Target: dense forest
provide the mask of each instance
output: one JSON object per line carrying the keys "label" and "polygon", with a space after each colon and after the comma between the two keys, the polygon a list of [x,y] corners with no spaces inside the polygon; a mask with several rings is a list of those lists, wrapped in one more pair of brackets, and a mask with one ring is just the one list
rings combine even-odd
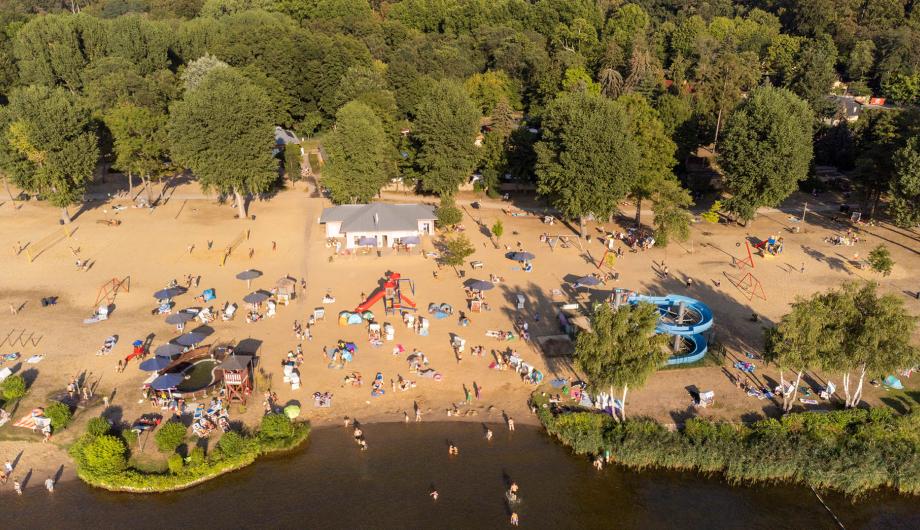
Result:
{"label": "dense forest", "polygon": [[[844,169],[862,194],[868,214],[884,203],[894,221],[907,227],[920,223],[920,124],[914,107],[920,102],[920,2],[913,0],[258,0],[6,0],[0,10],[0,176],[64,209],[78,201],[101,161],[145,183],[189,169],[205,188],[238,196],[264,192],[275,186],[285,154],[274,153],[274,125],[290,128],[302,137],[320,136],[329,158],[321,183],[336,202],[367,201],[393,178],[440,196],[447,207],[459,185],[477,174],[477,187],[494,193],[503,180],[528,181],[568,218],[612,215],[625,196],[651,206],[660,240],[685,235],[694,184],[685,177],[689,158],[705,145],[729,195],[723,208],[738,220],[750,220],[759,206],[774,206],[802,185],[816,163]],[[856,121],[846,120],[834,94],[888,98],[885,107],[867,106]]]}

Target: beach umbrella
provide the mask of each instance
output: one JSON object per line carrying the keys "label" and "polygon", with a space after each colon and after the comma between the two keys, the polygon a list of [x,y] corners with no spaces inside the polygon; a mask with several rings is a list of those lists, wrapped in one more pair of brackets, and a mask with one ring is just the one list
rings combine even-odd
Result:
{"label": "beach umbrella", "polygon": [[298,405],[289,405],[284,408],[284,413],[288,418],[292,419],[292,420],[300,415],[301,409]]}
{"label": "beach umbrella", "polygon": [[180,344],[168,343],[160,346],[156,348],[154,352],[155,356],[159,357],[163,357],[170,358],[183,352],[184,348]]}
{"label": "beach umbrella", "polygon": [[248,269],[250,270],[243,271],[237,274],[236,277],[237,279],[247,281],[247,288],[250,287],[251,280],[255,279],[262,276],[262,272],[254,269]]}
{"label": "beach umbrella", "polygon": [[599,279],[593,276],[584,276],[575,281],[574,284],[576,287],[581,286],[595,286],[601,283]]}
{"label": "beach umbrella", "polygon": [[509,258],[513,260],[521,262],[525,261],[529,261],[535,259],[535,255],[529,252],[513,252],[509,254]]}
{"label": "beach umbrella", "polygon": [[471,279],[464,282],[465,286],[473,290],[480,291],[484,291],[489,290],[494,288],[494,284],[491,282],[483,280]]}
{"label": "beach umbrella", "polygon": [[243,298],[244,302],[251,304],[258,304],[263,302],[270,297],[270,293],[263,290],[255,291],[250,293]]}
{"label": "beach umbrella", "polygon": [[199,343],[204,340],[207,336],[207,334],[199,332],[190,332],[182,335],[174,339],[173,343],[183,346],[193,346]]}
{"label": "beach umbrella", "polygon": [[182,373],[168,373],[160,376],[150,383],[150,387],[156,390],[168,390],[176,388],[177,385],[185,379]]}
{"label": "beach umbrella", "polygon": [[188,289],[178,286],[159,290],[153,293],[153,297],[158,300],[170,299],[176,296],[186,293]]}
{"label": "beach umbrella", "polygon": [[168,357],[157,356],[146,360],[140,363],[139,368],[144,371],[159,371],[167,367],[173,361]]}
{"label": "beach umbrella", "polygon": [[186,323],[196,318],[196,313],[191,312],[187,311],[181,311],[174,314],[168,315],[165,320],[166,323],[175,325],[182,324]]}

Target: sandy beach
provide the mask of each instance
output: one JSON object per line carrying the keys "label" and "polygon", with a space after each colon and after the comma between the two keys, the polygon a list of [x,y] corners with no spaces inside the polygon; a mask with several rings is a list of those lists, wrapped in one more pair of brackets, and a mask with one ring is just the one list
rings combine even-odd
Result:
{"label": "sandy beach", "polygon": [[[364,422],[401,421],[419,405],[423,421],[502,421],[505,413],[521,424],[536,424],[526,401],[535,388],[508,371],[489,370],[491,351],[511,347],[550,378],[576,378],[569,356],[547,356],[532,342],[506,342],[486,337],[486,330],[510,330],[516,318],[526,319],[534,338],[559,334],[557,304],[576,299],[565,277],[590,275],[604,249],[596,240],[553,250],[540,240],[540,234],[573,234],[564,224],[546,225],[537,216],[513,217],[502,212],[511,204],[484,200],[479,209],[465,205],[464,229],[478,251],[469,259],[483,262],[482,270],[464,266],[465,279],[499,276],[505,279],[485,295],[493,310],[476,314],[467,311],[461,278],[450,268],[441,269],[420,250],[435,251],[430,239],[410,255],[332,257],[317,219],[328,201],[312,197],[301,187],[282,191],[269,200],[250,203],[251,220],[234,219],[235,208],[204,196],[193,182],[175,188],[168,202],[152,210],[131,208],[129,198],[90,202],[75,218],[72,237],[59,239],[29,262],[27,249],[60,230],[57,209],[38,202],[0,204],[0,354],[20,352],[19,360],[3,363],[24,375],[31,385],[28,395],[11,411],[14,421],[0,429],[0,458],[12,458],[22,451],[16,473],[31,468],[33,488],[64,465],[63,478],[72,477],[72,464],[62,449],[77,436],[88,419],[101,413],[116,422],[131,422],[153,408],[142,399],[141,384],[147,377],[134,360],[122,374],[116,371],[117,362],[131,352],[131,341],[151,339],[153,348],[177,336],[176,328],[150,313],[157,303],[151,294],[175,278],[182,284],[187,275],[200,276],[199,286],[176,298],[177,309],[199,305],[192,298],[206,288],[216,290],[215,311],[228,301],[242,306],[233,322],[213,321],[209,344],[235,344],[245,341],[255,352],[282,404],[296,402],[313,425],[340,425],[346,416]],[[627,253],[614,264],[620,279],[592,289],[590,296],[601,300],[616,286],[650,294],[682,293],[708,303],[715,315],[714,338],[728,350],[725,366],[761,349],[763,328],[781,317],[795,297],[835,286],[848,279],[880,280],[882,291],[903,295],[909,312],[920,314],[920,301],[908,295],[917,291],[918,234],[886,226],[863,227],[857,247],[834,246],[824,240],[847,229],[832,222],[830,207],[811,204],[805,223],[799,222],[802,197],[795,196],[782,211],[764,212],[749,228],[703,223],[694,225],[690,241],[644,252]],[[716,405],[696,413],[736,422],[779,412],[776,403],[749,398],[727,380],[721,365],[661,371],[629,396],[628,412],[678,424],[688,416],[689,387],[716,391]],[[364,326],[338,326],[337,313],[352,309],[377,287],[387,271],[396,271],[416,284],[414,297],[423,315],[429,303],[449,303],[455,315],[431,322],[430,336],[418,336],[378,305],[372,309],[380,322],[391,322],[396,329],[395,340],[372,348]],[[41,445],[40,435],[11,424],[61,394],[74,376],[95,390],[93,399],[79,406],[73,425]],[[306,281],[307,288],[272,318],[248,325],[242,297],[254,289],[271,289],[285,275]],[[749,299],[733,285],[742,275],[732,261],[745,256],[744,237],[784,236],[785,252],[769,259],[755,256],[755,272],[768,299]],[[280,360],[299,343],[292,330],[294,319],[303,322],[316,307],[325,307],[327,317],[312,328],[313,341],[303,341],[302,387],[296,391],[282,381]],[[115,310],[107,321],[85,326],[101,286],[130,276],[130,291],[119,291],[114,300]],[[881,242],[887,244],[897,265],[885,279],[851,264]],[[328,369],[321,350],[341,339],[358,345],[356,357],[344,370]],[[442,381],[411,376],[405,356],[415,348],[425,353]],[[230,417],[254,426],[263,413],[261,387],[243,408],[233,404]],[[527,273],[503,255],[517,244],[536,255],[533,272]],[[905,406],[880,388],[868,387],[864,399],[872,405]],[[451,332],[467,339],[467,350],[459,362],[450,347]],[[500,218],[506,233],[494,246],[485,229]],[[378,371],[383,374],[385,395],[372,398],[369,385]],[[313,392],[334,394],[330,408],[313,408]],[[249,286],[234,275],[251,267],[264,273]],[[390,382],[402,375],[417,384],[406,392],[393,391]],[[353,370],[362,374],[364,386],[343,385],[343,377]],[[95,355],[107,336],[119,337],[111,354]],[[779,380],[776,371],[758,363],[757,377]],[[238,237],[243,239],[221,267],[223,249]],[[465,405],[464,387],[481,389],[480,397]],[[461,328],[456,315],[465,310],[471,325]],[[42,308],[40,298],[57,296],[57,304]],[[77,258],[93,263],[86,272],[74,266]],[[839,374],[814,374],[816,379],[840,380]],[[472,356],[473,346],[484,346],[484,357]],[[334,304],[321,303],[327,292],[336,298]],[[23,362],[33,355],[44,356],[37,364]],[[516,309],[518,295],[525,296],[524,309]],[[908,388],[917,388],[916,378],[903,381]],[[620,225],[605,223],[606,230],[624,230]],[[143,450],[158,457],[152,442]],[[446,414],[456,403],[461,415]],[[598,224],[589,223],[590,234],[597,234]],[[400,194],[387,194],[387,200],[401,200]],[[407,353],[392,355],[397,344]],[[27,248],[17,255],[17,242]],[[103,221],[121,220],[117,227]]]}

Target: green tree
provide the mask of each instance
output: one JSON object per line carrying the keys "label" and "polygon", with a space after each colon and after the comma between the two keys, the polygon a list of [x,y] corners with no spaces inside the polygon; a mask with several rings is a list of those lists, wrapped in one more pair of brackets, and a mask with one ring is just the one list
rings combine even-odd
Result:
{"label": "green tree", "polygon": [[413,130],[413,136],[418,146],[415,160],[421,175],[421,184],[423,188],[442,196],[454,194],[460,184],[469,178],[478,160],[478,153],[474,141],[479,129],[479,112],[461,84],[444,79],[435,83],[416,109]]}
{"label": "green tree", "polygon": [[291,143],[289,144],[285,144],[283,153],[284,159],[284,167],[286,176],[293,182],[299,181],[301,178],[301,165],[302,159],[301,150],[302,148],[300,144]]}
{"label": "green tree", "polygon": [[435,212],[438,227],[443,228],[449,228],[462,222],[463,212],[457,207],[455,202],[452,197],[446,196],[441,198],[440,203]]}
{"label": "green tree", "polygon": [[711,57],[705,57],[698,66],[696,94],[697,106],[700,112],[715,118],[715,128],[713,144],[713,152],[717,149],[722,125],[741,99],[743,93],[748,89],[755,86],[759,78],[759,61],[756,55],[750,52],[738,53],[731,51],[725,51]]}
{"label": "green tree", "polygon": [[491,228],[491,233],[496,239],[500,239],[504,232],[504,227],[502,221],[499,219],[497,219]]}
{"label": "green tree", "polygon": [[218,68],[207,74],[196,88],[187,91],[183,99],[170,106],[169,138],[173,160],[192,170],[204,189],[235,195],[240,219],[247,218],[243,194],[266,192],[278,178],[278,161],[273,157],[271,149],[274,144],[274,126],[271,120],[271,103],[263,90],[249,81],[233,68]]}
{"label": "green tree", "polygon": [[160,426],[155,435],[155,442],[160,451],[167,453],[171,453],[177,449],[185,440],[187,429],[181,422],[175,421],[169,421]]}
{"label": "green tree", "polygon": [[232,431],[222,434],[217,446],[225,456],[231,457],[239,455],[246,451],[248,443],[242,436],[235,432]]}
{"label": "green tree", "polygon": [[868,256],[868,262],[873,270],[887,277],[891,274],[894,264],[894,262],[888,249],[885,245],[880,244],[871,251]]}
{"label": "green tree", "polygon": [[517,91],[512,81],[506,72],[499,70],[490,70],[483,73],[475,73],[464,82],[464,87],[472,100],[476,102],[484,116],[490,116],[500,102],[504,101],[513,108],[519,108],[521,104]]}
{"label": "green tree", "polygon": [[672,239],[683,242],[689,238],[692,215],[688,209],[693,203],[689,191],[682,187],[675,176],[662,181],[660,187],[652,194],[656,244],[665,247]]}
{"label": "green tree", "polygon": [[138,175],[143,182],[148,204],[152,203],[150,192],[150,180],[158,180],[169,170],[169,145],[167,133],[167,118],[165,114],[138,107],[125,102],[111,110],[105,117],[105,122],[112,134],[114,140],[115,166],[128,174],[129,189],[133,189],[133,175]]}
{"label": "green tree", "polygon": [[591,330],[578,333],[575,345],[575,364],[597,388],[609,386],[611,395],[615,386],[622,389],[620,419],[625,421],[626,398],[629,387],[641,387],[649,376],[664,364],[669,355],[665,347],[665,336],[654,333],[660,314],[653,304],[640,303],[635,305],[627,304],[614,311],[608,304],[598,305],[591,317]]}
{"label": "green tree", "polygon": [[827,115],[832,111],[827,96],[836,77],[837,48],[829,35],[822,35],[816,39],[806,41],[802,46],[797,61],[798,67],[789,87],[798,95],[807,101],[814,111],[820,115]]}
{"label": "green tree", "polygon": [[373,198],[395,173],[393,162],[393,148],[387,138],[381,121],[371,108],[363,103],[353,101],[342,107],[336,115],[336,123],[334,131],[324,143],[329,156],[329,163],[324,167],[322,182],[329,190],[333,201],[337,203],[367,203]]}
{"label": "green tree", "polygon": [[101,477],[112,475],[122,472],[127,468],[127,460],[125,456],[126,448],[121,439],[111,435],[96,436],[82,447],[83,457],[87,470]]}
{"label": "green tree", "polygon": [[562,93],[546,107],[542,123],[542,137],[535,147],[537,158],[536,169],[538,194],[546,197],[568,219],[580,219],[584,237],[584,217],[591,214],[603,219],[616,211],[618,201],[625,197],[631,188],[633,176],[638,172],[640,154],[630,136],[629,120],[622,108],[605,98],[579,93]]}
{"label": "green tree", "polygon": [[847,72],[851,80],[863,80],[871,71],[874,65],[876,48],[875,43],[871,40],[860,40],[855,43],[847,57],[846,64]]}
{"label": "green tree", "polygon": [[[792,311],[784,316],[776,326],[765,331],[765,342],[764,357],[766,361],[777,365],[780,371],[780,385],[782,389],[783,411],[790,411],[795,402],[801,378],[805,371],[820,368],[823,353],[834,347],[836,338],[826,333],[828,324],[833,318],[828,306],[819,298],[806,299],[799,297],[792,305]],[[785,370],[792,370],[795,375],[795,379],[788,393],[784,375]]]}
{"label": "green tree", "polygon": [[14,181],[28,191],[42,195],[61,210],[62,220],[66,223],[71,222],[67,207],[81,200],[87,180],[92,176],[99,154],[96,135],[91,126],[89,111],[76,96],[63,89],[32,85],[15,91],[11,95],[9,105],[11,121],[5,133],[6,140],[24,160],[15,167]]}
{"label": "green tree", "polygon": [[889,192],[890,199],[888,210],[897,225],[908,228],[920,225],[920,139],[914,137],[909,139],[906,145],[895,153],[894,162],[894,176],[890,183]]}
{"label": "green tree", "polygon": [[225,62],[208,53],[186,64],[180,75],[185,91],[195,90],[208,74],[214,70],[226,68],[230,66]]}
{"label": "green tree", "polygon": [[470,241],[467,236],[461,233],[453,237],[444,237],[442,247],[441,260],[444,264],[455,268],[463,265],[466,259],[475,252],[475,248]]}
{"label": "green tree", "polygon": [[86,431],[90,436],[96,437],[105,435],[109,433],[111,429],[111,426],[106,418],[100,417],[94,417],[89,420],[87,424]]}
{"label": "green tree", "polygon": [[[847,282],[839,289],[816,295],[828,306],[832,318],[823,332],[834,339],[833,346],[822,352],[822,364],[824,369],[842,372],[846,408],[856,407],[861,399],[864,380],[867,373],[879,377],[915,364],[920,360],[920,350],[910,342],[917,327],[918,318],[908,313],[901,298],[891,294],[878,296],[876,283]],[[855,390],[851,393],[851,374],[854,370],[858,376]]]}
{"label": "green tree", "polygon": [[27,388],[24,378],[18,374],[13,374],[6,378],[0,385],[0,393],[2,393],[4,400],[9,401],[17,400],[25,396]]}
{"label": "green tree", "polygon": [[729,120],[719,159],[726,186],[733,196],[725,202],[726,209],[745,221],[753,219],[759,207],[776,205],[797,189],[798,182],[806,178],[813,154],[812,137],[813,114],[806,103],[787,90],[770,87],[761,87],[751,92]]}
{"label": "green tree", "polygon": [[[630,186],[630,195],[636,200],[636,213],[635,217],[636,227],[641,227],[641,211],[642,201],[652,197],[653,193],[661,189],[668,180],[676,181],[672,171],[676,161],[674,157],[676,146],[666,133],[657,112],[642,95],[633,93],[621,96],[613,102],[623,110],[628,119],[630,138],[640,153],[637,167]],[[676,203],[671,201],[672,206]]]}
{"label": "green tree", "polygon": [[601,94],[601,85],[593,80],[589,72],[582,66],[566,68],[562,82],[562,87],[565,92],[583,93],[595,96]]}

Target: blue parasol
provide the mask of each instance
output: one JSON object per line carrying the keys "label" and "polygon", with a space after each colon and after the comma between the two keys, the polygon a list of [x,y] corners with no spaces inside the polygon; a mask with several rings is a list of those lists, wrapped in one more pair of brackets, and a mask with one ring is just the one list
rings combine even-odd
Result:
{"label": "blue parasol", "polygon": [[184,380],[183,374],[179,373],[168,373],[160,376],[149,384],[155,390],[168,390],[176,388],[176,386]]}
{"label": "blue parasol", "polygon": [[162,370],[171,364],[170,358],[157,356],[153,358],[146,360],[140,363],[139,368],[144,371],[158,371]]}
{"label": "blue parasol", "polygon": [[154,299],[161,300],[170,299],[176,296],[186,293],[187,289],[183,287],[178,286],[156,291],[153,295]]}
{"label": "blue parasol", "polygon": [[168,343],[160,346],[156,348],[154,352],[155,356],[162,357],[172,357],[181,353],[184,351],[184,347],[178,344]]}

